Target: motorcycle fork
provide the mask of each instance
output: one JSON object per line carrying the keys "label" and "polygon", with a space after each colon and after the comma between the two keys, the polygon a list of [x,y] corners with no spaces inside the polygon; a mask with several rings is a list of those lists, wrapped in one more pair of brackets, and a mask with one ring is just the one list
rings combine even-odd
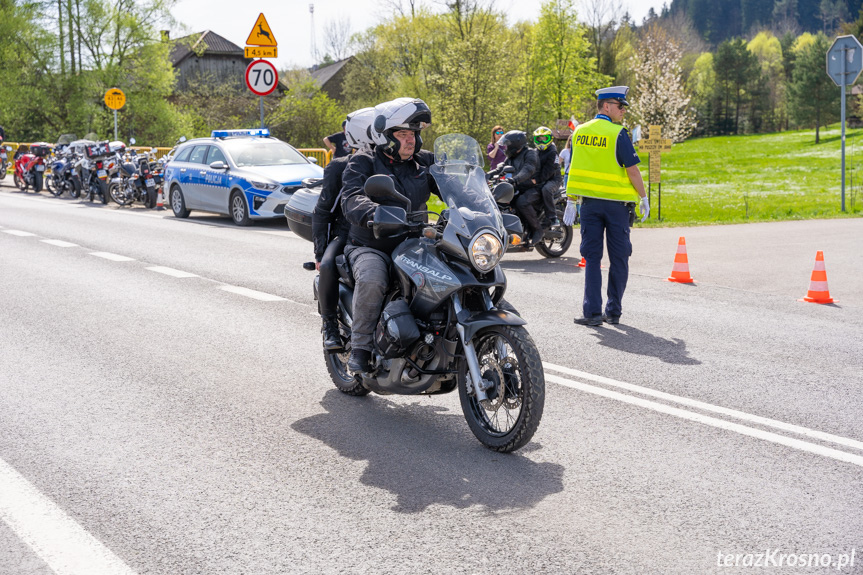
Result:
{"label": "motorcycle fork", "polygon": [[[462,343],[470,375],[471,385],[467,393],[474,393],[478,401],[484,401],[488,399],[485,390],[492,386],[486,383],[482,377],[477,354],[472,342],[465,337],[464,327],[457,321],[456,328]],[[453,308],[457,319],[463,310],[458,294],[452,294]],[[486,292],[485,292],[486,306],[492,301]]]}

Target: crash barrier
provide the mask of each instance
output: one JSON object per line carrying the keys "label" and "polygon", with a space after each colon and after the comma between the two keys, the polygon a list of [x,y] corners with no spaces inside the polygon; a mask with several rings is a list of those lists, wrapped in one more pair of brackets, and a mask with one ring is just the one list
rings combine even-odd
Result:
{"label": "crash barrier", "polygon": [[321,148],[314,148],[308,149],[298,148],[298,151],[307,156],[314,157],[320,167],[325,167],[332,160],[332,153],[330,150]]}

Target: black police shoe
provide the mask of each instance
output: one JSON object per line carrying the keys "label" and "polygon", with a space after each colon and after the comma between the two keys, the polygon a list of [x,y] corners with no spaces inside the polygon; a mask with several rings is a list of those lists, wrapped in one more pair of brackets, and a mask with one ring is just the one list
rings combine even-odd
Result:
{"label": "black police shoe", "polygon": [[603,322],[603,318],[599,316],[592,317],[588,317],[574,318],[574,323],[581,325],[592,326],[601,326]]}
{"label": "black police shoe", "polygon": [[602,321],[609,324],[615,325],[619,324],[620,319],[620,315],[610,315],[604,314],[602,317]]}
{"label": "black police shoe", "polygon": [[323,325],[322,329],[323,335],[323,344],[325,349],[329,351],[337,350],[343,347],[340,334],[338,320],[334,317],[325,317],[323,320]]}
{"label": "black police shoe", "polygon": [[371,358],[371,352],[366,350],[358,349],[352,349],[350,357],[346,367],[354,373],[367,373],[372,371]]}

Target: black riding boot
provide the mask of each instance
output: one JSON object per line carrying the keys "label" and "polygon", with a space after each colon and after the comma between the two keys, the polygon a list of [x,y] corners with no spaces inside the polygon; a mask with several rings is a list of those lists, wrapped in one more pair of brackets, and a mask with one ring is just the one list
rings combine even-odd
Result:
{"label": "black riding boot", "polygon": [[343,348],[338,322],[336,316],[324,316],[322,329],[323,335],[323,344],[325,349],[329,351],[337,350]]}

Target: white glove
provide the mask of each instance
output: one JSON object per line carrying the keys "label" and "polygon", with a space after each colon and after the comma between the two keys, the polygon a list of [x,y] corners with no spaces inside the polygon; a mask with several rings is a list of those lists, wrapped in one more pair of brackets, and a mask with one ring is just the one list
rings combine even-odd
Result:
{"label": "white glove", "polygon": [[576,204],[572,200],[568,200],[564,213],[563,219],[563,223],[567,226],[571,226],[574,222],[576,217]]}
{"label": "white glove", "polygon": [[646,196],[641,198],[640,203],[640,210],[642,214],[642,218],[641,218],[640,222],[644,222],[648,218],[650,211],[649,199]]}

